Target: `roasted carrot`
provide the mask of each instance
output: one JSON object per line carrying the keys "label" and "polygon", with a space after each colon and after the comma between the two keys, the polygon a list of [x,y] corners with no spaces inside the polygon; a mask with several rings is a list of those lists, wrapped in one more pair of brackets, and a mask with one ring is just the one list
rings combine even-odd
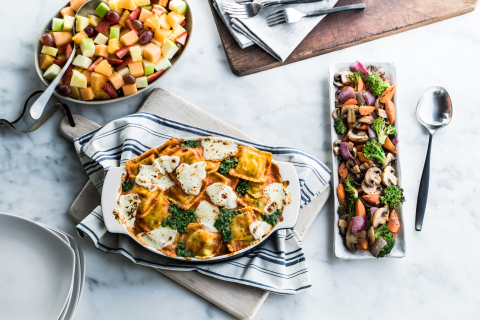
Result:
{"label": "roasted carrot", "polygon": [[372,113],[375,109],[375,107],[369,106],[360,106],[359,109],[359,113],[362,115],[368,115]]}
{"label": "roasted carrot", "polygon": [[364,250],[368,249],[368,241],[363,242],[365,243],[358,244],[356,245],[358,249],[366,249]]}
{"label": "roasted carrot", "polygon": [[393,209],[390,213],[389,219],[388,220],[387,225],[391,232],[394,233],[398,232],[400,228],[400,223],[395,209]]}
{"label": "roasted carrot", "polygon": [[341,206],[346,207],[347,207],[347,204],[345,199],[346,193],[345,195],[345,190],[343,184],[344,183],[339,183],[337,190],[337,194],[338,200]]}
{"label": "roasted carrot", "polygon": [[365,163],[365,162],[367,163],[371,163],[372,161],[365,158],[363,152],[357,152],[357,156],[360,162]]}
{"label": "roasted carrot", "polygon": [[357,91],[360,92],[364,90],[364,84],[362,79],[361,78],[361,77],[356,78],[358,79]]}
{"label": "roasted carrot", "polygon": [[357,151],[357,152],[361,152],[363,148],[364,144],[358,144],[360,145],[356,145],[355,147]]}
{"label": "roasted carrot", "polygon": [[390,79],[388,78],[386,78],[385,80],[385,84],[386,83],[390,85],[391,83]]}
{"label": "roasted carrot", "polygon": [[361,200],[359,199],[358,199],[355,206],[355,216],[366,216],[366,212],[365,207]]}
{"label": "roasted carrot", "polygon": [[367,126],[368,125],[364,124],[358,128],[360,129],[358,130],[363,130],[364,131],[368,130],[367,127]]}
{"label": "roasted carrot", "polygon": [[368,195],[364,195],[361,197],[370,203],[376,205],[380,204],[380,195],[378,194],[366,194]]}
{"label": "roasted carrot", "polygon": [[340,181],[342,182],[349,174],[348,170],[346,166],[345,162],[342,162],[338,169],[338,173],[340,177]]}
{"label": "roasted carrot", "polygon": [[385,143],[383,145],[387,150],[391,151],[391,152],[396,154],[397,152],[397,151],[395,147],[391,141],[387,135]]}
{"label": "roasted carrot", "polygon": [[380,102],[385,103],[389,100],[392,100],[394,94],[396,90],[397,85],[393,85],[395,86],[391,86],[386,89],[385,90],[381,95],[380,98]]}
{"label": "roasted carrot", "polygon": [[344,142],[348,142],[349,140],[348,134],[346,134],[342,140]]}
{"label": "roasted carrot", "polygon": [[394,103],[390,100],[388,100],[385,104],[385,110],[386,112],[390,123],[393,124],[395,120],[396,116],[396,109]]}
{"label": "roasted carrot", "polygon": [[356,186],[356,189],[359,195],[363,193],[363,190],[361,186]]}
{"label": "roasted carrot", "polygon": [[344,106],[347,105],[356,105],[358,104],[357,100],[352,98],[352,99],[347,100],[344,104]]}
{"label": "roasted carrot", "polygon": [[347,230],[352,228],[352,219],[350,219],[350,221],[347,227]]}

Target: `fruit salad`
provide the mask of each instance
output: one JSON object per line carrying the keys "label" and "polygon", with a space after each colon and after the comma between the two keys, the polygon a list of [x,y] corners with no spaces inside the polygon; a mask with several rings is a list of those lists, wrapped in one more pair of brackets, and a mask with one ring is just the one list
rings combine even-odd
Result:
{"label": "fruit salad", "polygon": [[40,40],[42,45],[39,57],[39,67],[44,70],[43,77],[51,81],[57,76],[70,57],[75,45],[77,49],[72,63],[63,75],[57,89],[61,95],[84,101],[113,99],[134,94],[140,89],[147,87],[172,65],[170,60],[179,53],[187,41],[188,33],[184,28],[187,5],[183,0],[111,0],[106,3],[101,3],[95,10],[95,14],[75,18],[75,14],[87,0],[70,0],[70,5],[60,11],[62,18],[53,18],[50,31],[43,34]]}

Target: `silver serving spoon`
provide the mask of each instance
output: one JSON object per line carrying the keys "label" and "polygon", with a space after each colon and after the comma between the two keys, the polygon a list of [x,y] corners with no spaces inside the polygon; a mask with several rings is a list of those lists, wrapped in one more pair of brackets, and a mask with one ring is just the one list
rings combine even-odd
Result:
{"label": "silver serving spoon", "polygon": [[[30,109],[30,114],[32,118],[36,120],[40,118],[42,114],[45,107],[57,86],[63,75],[73,60],[75,56],[77,48],[75,43],[70,57],[64,66],[59,74],[52,80],[50,84],[47,88],[39,97],[33,104]],[[87,17],[88,14],[94,14],[94,11],[98,6],[101,2],[108,3],[103,0],[90,0],[81,6],[77,12],[75,16],[75,20],[72,31],[74,36],[76,32],[76,17],[80,15],[81,16]]]}
{"label": "silver serving spoon", "polygon": [[424,92],[417,105],[416,114],[418,120],[429,132],[429,143],[423,172],[420,184],[417,202],[415,227],[417,231],[421,231],[427,202],[428,195],[430,168],[430,157],[433,134],[438,130],[446,126],[450,123],[453,113],[451,100],[447,91],[443,87],[434,86],[436,87],[431,87]]}

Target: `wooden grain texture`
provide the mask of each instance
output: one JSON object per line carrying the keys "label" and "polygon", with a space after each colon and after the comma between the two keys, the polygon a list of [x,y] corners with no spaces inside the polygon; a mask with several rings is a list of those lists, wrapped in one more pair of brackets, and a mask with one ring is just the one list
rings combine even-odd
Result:
{"label": "wooden grain texture", "polygon": [[284,63],[278,61],[259,47],[255,45],[242,50],[235,41],[212,5],[212,0],[208,0],[232,71],[236,76],[243,76],[267,70],[306,59],[335,51],[437,22],[473,11],[479,0],[343,0],[338,1],[335,7],[359,3],[364,3],[368,6],[365,10],[349,11],[330,14],[321,21],[292,53]]}
{"label": "wooden grain texture", "polygon": [[[194,271],[190,272],[172,271],[156,269],[158,271],[239,319],[252,319],[268,296],[268,292],[260,289],[240,284],[222,281],[199,273]],[[258,142],[254,139],[244,134],[233,127],[207,113],[201,109],[171,93],[162,89],[154,89],[139,110],[140,111],[153,113],[172,120],[207,129],[212,129],[241,139]],[[71,206],[69,215],[77,223],[84,219],[100,202],[100,195],[89,180]],[[300,211],[298,222],[295,228],[302,239],[317,217],[332,192],[329,186],[321,195]],[[96,123],[80,115],[75,114],[74,119],[77,124],[75,128],[70,127],[67,121],[63,119],[60,125],[60,130],[63,136],[71,141],[99,127]]]}

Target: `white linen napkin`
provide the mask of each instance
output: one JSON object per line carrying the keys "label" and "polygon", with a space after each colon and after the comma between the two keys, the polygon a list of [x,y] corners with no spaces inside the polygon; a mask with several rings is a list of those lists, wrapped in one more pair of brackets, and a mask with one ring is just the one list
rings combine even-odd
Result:
{"label": "white linen napkin", "polygon": [[223,2],[234,2],[234,0],[213,0],[216,8],[223,21],[242,49],[254,43],[258,45],[278,60],[284,62],[294,50],[312,30],[326,15],[301,19],[299,22],[291,24],[283,24],[271,27],[268,27],[266,20],[266,15],[279,10],[291,7],[303,12],[308,12],[323,9],[331,8],[336,4],[338,0],[325,0],[313,3],[299,4],[280,5],[264,8],[257,16],[247,19],[242,19],[230,18],[223,8]]}
{"label": "white linen napkin", "polygon": [[[106,230],[100,205],[93,212],[77,225],[76,230],[80,236],[89,236],[98,250],[108,253],[122,254],[137,264],[163,269],[182,271],[195,270],[203,274],[226,281],[235,282],[256,287],[278,294],[293,295],[310,287],[311,283],[299,236],[294,230],[278,230],[253,251],[237,259],[225,262],[212,264],[196,264],[179,262],[154,253],[142,247],[128,236],[112,234]],[[149,113],[138,113],[116,120],[75,140],[75,148],[84,168],[98,191],[101,192],[106,171],[111,167],[125,165],[126,161],[136,157],[150,149],[163,143],[172,137],[181,138],[196,136],[215,136],[232,137],[180,123]],[[300,181],[301,191],[301,208],[305,206],[326,189],[330,182],[330,170],[316,158],[300,150],[282,147],[270,147],[233,138],[245,145],[273,153],[274,160],[291,162],[295,167]]]}

